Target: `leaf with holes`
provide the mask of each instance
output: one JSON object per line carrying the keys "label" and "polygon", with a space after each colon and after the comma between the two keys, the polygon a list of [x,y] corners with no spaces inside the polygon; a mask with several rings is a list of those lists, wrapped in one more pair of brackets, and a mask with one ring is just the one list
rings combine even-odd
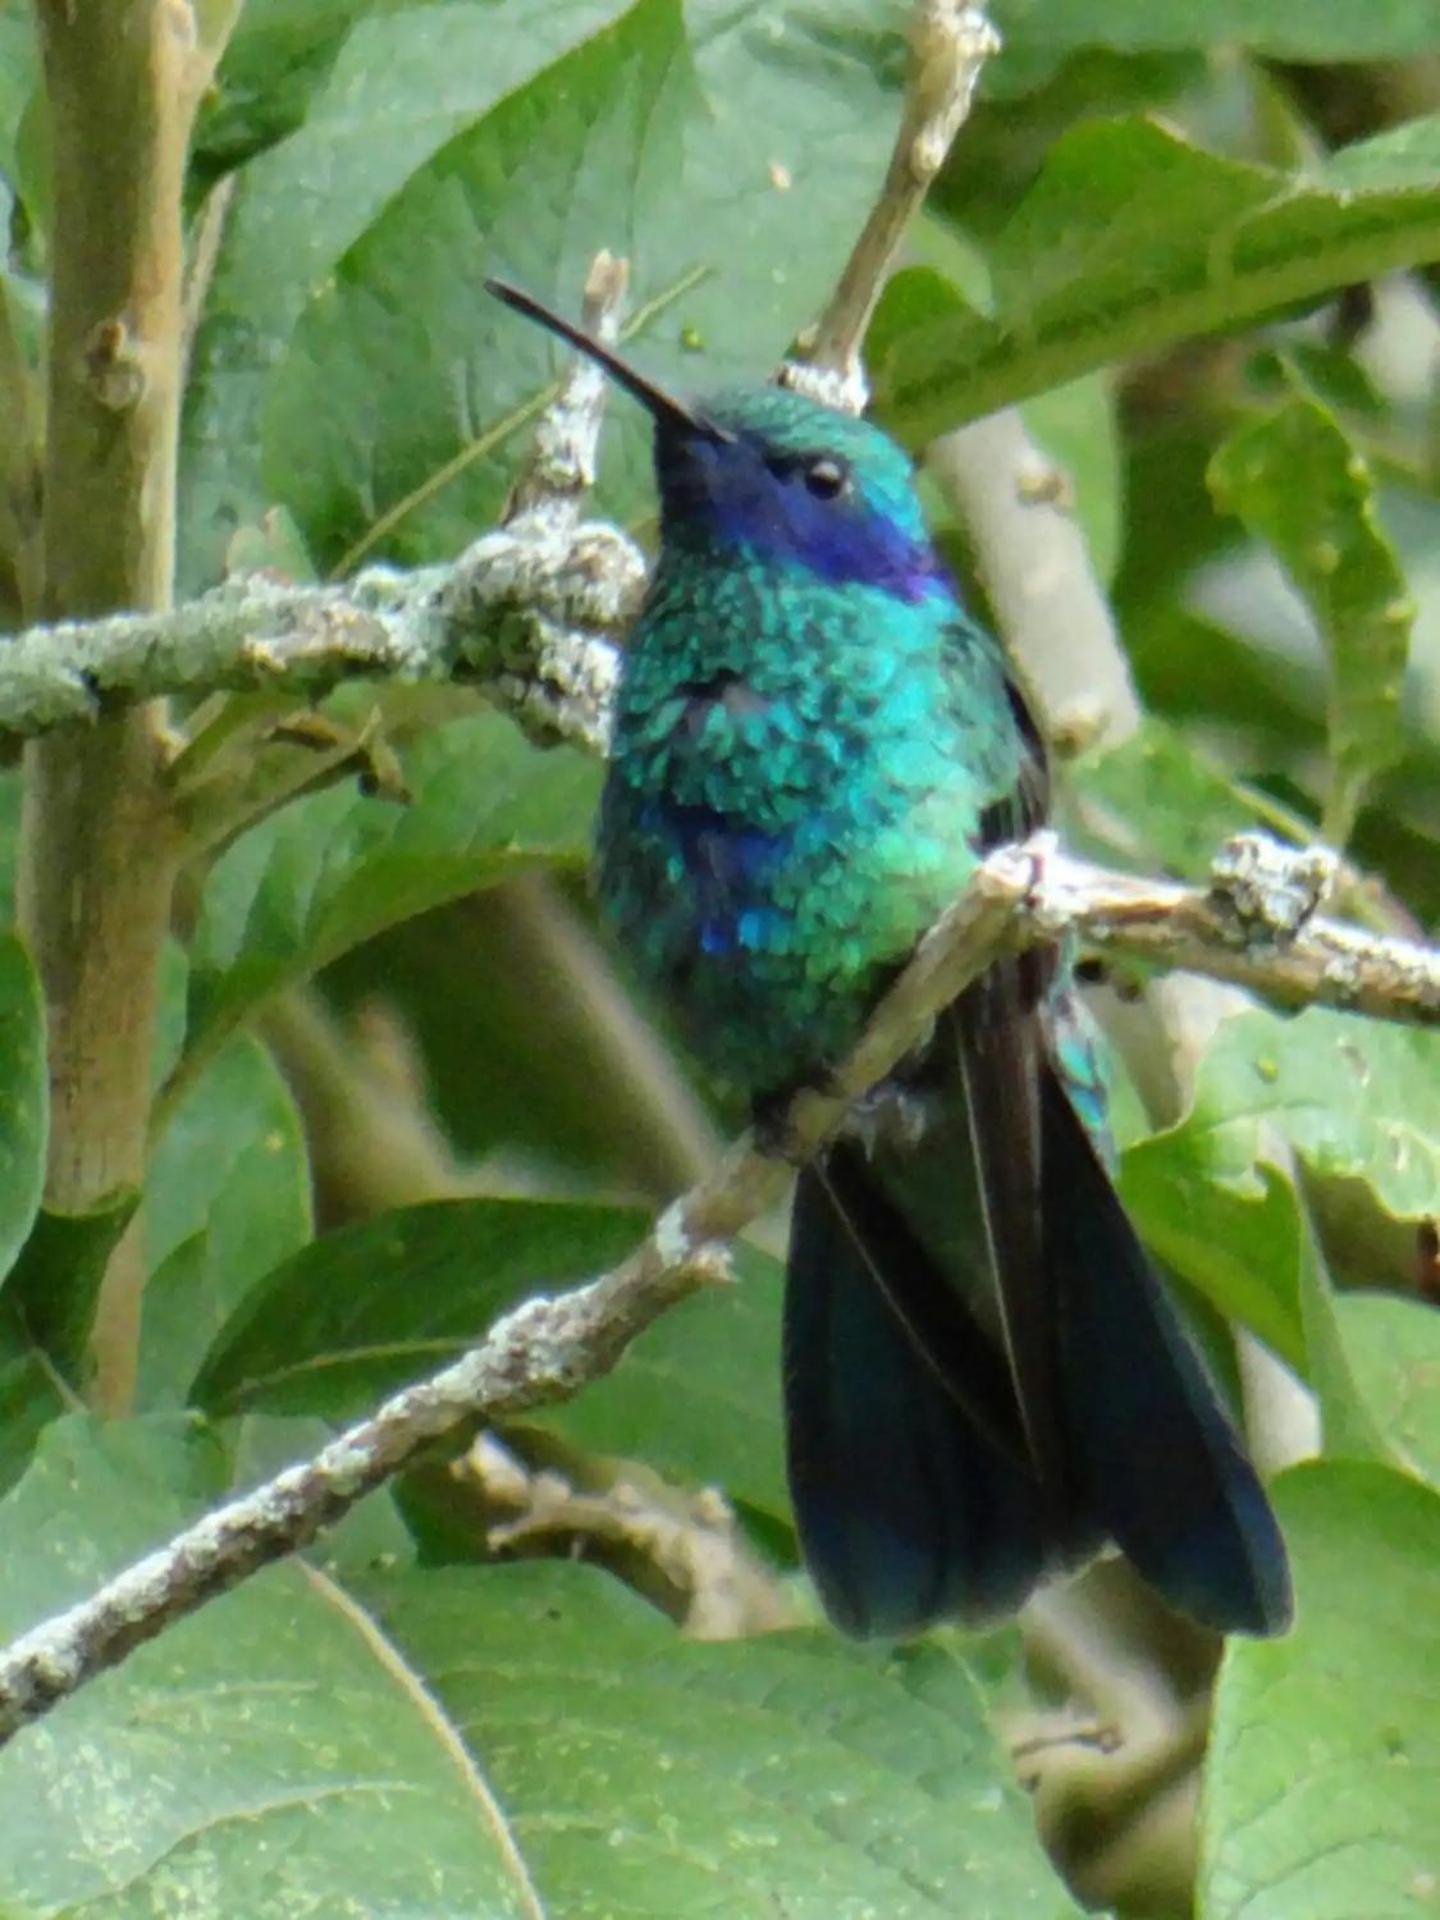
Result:
{"label": "leaf with holes", "polygon": [[1328,845],[1346,844],[1367,785],[1403,752],[1400,700],[1414,610],[1396,554],[1376,518],[1375,485],[1368,467],[1323,405],[1298,393],[1264,418],[1245,424],[1220,446],[1210,464],[1209,481],[1218,503],[1270,547],[1315,620],[1330,662],[1329,734],[1332,780],[1322,831]]}

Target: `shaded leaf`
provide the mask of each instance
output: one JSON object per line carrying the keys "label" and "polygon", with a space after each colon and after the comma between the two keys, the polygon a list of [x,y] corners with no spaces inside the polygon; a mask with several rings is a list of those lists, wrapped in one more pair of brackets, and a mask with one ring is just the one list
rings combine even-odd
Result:
{"label": "shaded leaf", "polygon": [[1142,118],[1080,123],[1055,143],[1033,188],[995,239],[990,258],[994,311],[983,314],[953,292],[944,312],[915,300],[904,272],[890,283],[872,329],[867,355],[881,419],[911,444],[1118,359],[1295,306],[1353,282],[1440,255],[1440,117],[1417,121],[1340,153],[1305,179],[1203,152],[1173,132]]}
{"label": "shaded leaf", "polygon": [[8,1287],[28,1334],[56,1371],[74,1390],[87,1388],[88,1343],[102,1284],[109,1262],[137,1208],[139,1193],[129,1189],[111,1197],[95,1209],[84,1214],[61,1214],[42,1208],[12,1272]]}
{"label": "shaded leaf", "polygon": [[[239,174],[205,315],[197,336],[184,424],[180,579],[189,592],[214,582],[232,534],[273,504],[260,481],[260,417],[268,382],[299,315],[343,253],[368,227],[408,178],[457,132],[614,14],[610,0],[506,0],[502,5],[471,3],[378,10],[355,24],[314,98],[294,100],[307,117],[294,134],[254,160]],[[285,78],[266,60],[261,70],[265,89],[279,91]],[[300,9],[329,21],[341,25],[338,9]],[[243,30],[237,58],[246,58]]]}
{"label": "shaded leaf", "polygon": [[54,1418],[77,1407],[76,1399],[30,1332],[13,1299],[0,1304],[0,1493],[7,1492],[28,1466],[41,1432]]}
{"label": "shaded leaf", "polygon": [[[539,1289],[551,1291],[607,1269],[632,1248],[648,1221],[640,1210],[554,1201],[482,1199],[440,1202],[396,1211],[324,1236],[265,1278],[216,1340],[194,1385],[196,1403],[221,1414],[251,1409],[347,1418],[367,1410],[382,1395],[460,1355],[506,1310]],[[779,1327],[781,1274],[776,1262],[753,1248],[741,1248],[736,1285],[707,1290],[668,1313],[638,1339],[613,1371],[570,1402],[525,1417],[595,1452],[637,1458],[680,1479],[722,1486],[730,1496],[776,1516],[788,1516],[780,1419]]]}
{"label": "shaded leaf", "polygon": [[[297,1563],[266,1572],[132,1654],[122,1669],[91,1684],[0,1755],[0,1901],[28,1902],[49,1915],[83,1909],[100,1920],[183,1913],[198,1920],[352,1912],[383,1919],[532,1920],[497,1804],[421,1680],[340,1590]],[[7,1635],[38,1622],[189,1521],[217,1497],[226,1480],[225,1453],[197,1422],[167,1419],[101,1425],[77,1417],[49,1429],[34,1465],[0,1510],[8,1550],[0,1574],[0,1620]]]}
{"label": "shaded leaf", "polygon": [[407,806],[338,788],[297,802],[247,834],[222,856],[208,878],[192,952],[189,1064],[214,1052],[224,1038],[278,987],[310,974],[378,931],[440,903],[544,863],[577,864],[587,855],[590,816],[601,773],[591,760],[567,749],[535,750],[503,717],[487,713],[453,721],[426,735],[403,755],[412,800]]}
{"label": "shaded leaf", "polygon": [[1215,855],[1227,838],[1257,825],[1256,803],[1229,778],[1219,763],[1202,753],[1178,728],[1148,716],[1137,730],[1115,746],[1083,755],[1067,765],[1065,795],[1085,841],[1129,863],[1198,882],[1207,878]]}
{"label": "shaded leaf", "polygon": [[1190,1133],[1160,1134],[1136,1143],[1122,1154],[1120,1188],[1125,1204],[1147,1245],[1166,1265],[1198,1289],[1225,1316],[1241,1319],[1302,1374],[1307,1367],[1307,1349],[1299,1289],[1302,1243],[1300,1206],[1292,1182],[1270,1162],[1258,1157],[1254,1129],[1241,1122]]}
{"label": "shaded leaf", "polygon": [[483,1569],[438,1569],[362,1583],[364,1593],[491,1771],[554,1913],[663,1920],[724,1913],[728,1920],[869,1920],[967,1915],[967,1920],[1056,1920],[1075,1911],[1040,1852],[1028,1807],[986,1725],[979,1689],[953,1651],[931,1643],[883,1654],[847,1646],[828,1633],[795,1633],[725,1644],[690,1644],[626,1590],[586,1567],[535,1564]]}
{"label": "shaded leaf", "polygon": [[226,1049],[176,1107],[148,1168],[143,1220],[145,1266],[149,1277],[144,1296],[138,1395],[141,1406],[181,1406],[198,1361],[252,1284],[309,1240],[311,1231],[309,1175],[301,1122],[291,1095],[268,1053],[254,1041],[239,1041]]}
{"label": "shaded leaf", "polygon": [[1440,1727],[1434,1711],[1433,1676],[1440,1661],[1440,1496],[1386,1468],[1346,1462],[1305,1465],[1279,1478],[1272,1490],[1293,1558],[1296,1589],[1296,1628],[1281,1641],[1231,1641],[1221,1671],[1208,1759],[1201,1831],[1200,1920],[1406,1920],[1414,1920],[1434,1899],[1436,1861],[1433,1782],[1440,1765]]}
{"label": "shaded leaf", "polygon": [[1323,829],[1328,842],[1343,847],[1368,782],[1398,759],[1404,747],[1399,708],[1414,611],[1396,555],[1376,518],[1374,486],[1369,469],[1328,412],[1314,400],[1295,394],[1270,415],[1241,427],[1216,451],[1208,475],[1218,503],[1269,545],[1313,616],[1330,660],[1329,743],[1333,779]]}
{"label": "shaded leaf", "polygon": [[638,1210],[557,1201],[484,1199],[437,1202],[388,1212],[316,1240],[256,1286],[212,1346],[194,1383],[195,1404],[222,1414],[256,1408],[275,1413],[315,1413],[341,1419],[367,1409],[383,1394],[459,1356],[505,1309],[540,1289],[551,1291],[608,1267],[629,1250],[644,1229],[646,1216]]}

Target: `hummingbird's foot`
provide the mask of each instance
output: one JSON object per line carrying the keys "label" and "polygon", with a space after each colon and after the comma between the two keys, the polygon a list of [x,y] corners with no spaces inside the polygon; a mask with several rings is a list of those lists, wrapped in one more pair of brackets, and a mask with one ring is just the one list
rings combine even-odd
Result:
{"label": "hummingbird's foot", "polygon": [[928,1089],[906,1084],[896,1076],[878,1083],[855,1103],[842,1128],[843,1135],[857,1141],[868,1158],[883,1148],[894,1148],[903,1153],[916,1147],[923,1138],[936,1112],[936,1096]]}

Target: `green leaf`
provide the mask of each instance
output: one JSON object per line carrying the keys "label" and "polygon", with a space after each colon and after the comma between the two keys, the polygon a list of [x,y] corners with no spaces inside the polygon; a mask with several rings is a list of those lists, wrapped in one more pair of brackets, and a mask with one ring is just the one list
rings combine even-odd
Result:
{"label": "green leaf", "polygon": [[192,1390],[196,1404],[221,1414],[247,1410],[347,1417],[369,1408],[377,1398],[458,1356],[507,1308],[542,1288],[549,1291],[609,1267],[634,1245],[647,1220],[641,1211],[560,1201],[486,1199],[437,1202],[386,1213],[320,1238],[260,1282],[211,1347]]}
{"label": "green leaf", "polygon": [[[180,580],[193,593],[218,578],[231,536],[242,525],[255,524],[271,503],[260,478],[260,419],[270,378],[306,301],[325,284],[337,261],[403,186],[446,142],[614,14],[613,0],[476,0],[472,3],[379,9],[355,25],[315,97],[299,103],[307,118],[294,134],[240,170],[195,351],[184,419]],[[264,65],[256,79],[277,92],[284,84],[282,39],[275,66]]]}
{"label": "green leaf", "polygon": [[1243,1123],[1187,1132],[1178,1129],[1140,1141],[1122,1153],[1120,1187],[1124,1202],[1148,1246],[1165,1264],[1199,1290],[1227,1317],[1240,1319],[1303,1374],[1307,1352],[1299,1289],[1302,1243],[1298,1197],[1286,1176],[1258,1154],[1254,1130]]}
{"label": "green leaf", "polygon": [[1313,1007],[1291,1018],[1256,1011],[1225,1021],[1200,1068],[1193,1107],[1180,1129],[1195,1135],[1233,1123],[1273,1126],[1317,1175],[1365,1179],[1386,1211],[1400,1219],[1428,1218],[1440,1176],[1440,1034]]}
{"label": "green leaf", "polygon": [[539,1415],[540,1423],[591,1451],[636,1458],[682,1481],[720,1485],[731,1498],[787,1520],[790,1509],[784,1468],[781,1408],[780,1316],[783,1272],[778,1262],[754,1248],[737,1248],[737,1285],[710,1288],[667,1313],[634,1343],[616,1369],[574,1398]]}
{"label": "green leaf", "polygon": [[[569,1202],[485,1199],[434,1203],[396,1211],[324,1236],[277,1269],[256,1287],[210,1349],[192,1392],[196,1403],[220,1414],[250,1409],[348,1418],[369,1409],[379,1397],[463,1353],[506,1310],[539,1289],[552,1290],[607,1269],[631,1249],[647,1223],[641,1210]],[[637,1340],[614,1370],[571,1402],[525,1416],[587,1450],[639,1459],[678,1478],[723,1486],[730,1495],[775,1516],[788,1516],[781,1432],[779,1334],[781,1275],[777,1262],[753,1248],[741,1248],[736,1285],[709,1289],[669,1312]]]}
{"label": "green leaf", "polygon": [[600,770],[586,757],[562,748],[546,752],[531,747],[508,721],[493,713],[453,721],[424,736],[402,756],[412,797],[408,806],[339,788],[297,802],[241,838],[217,863],[208,879],[193,948],[188,1069],[212,1054],[261,1001],[282,986],[310,974],[378,931],[450,899],[540,865],[582,862]]}
{"label": "green leaf", "polygon": [[825,1632],[788,1634],[725,1644],[692,1644],[620,1586],[586,1567],[535,1564],[473,1570],[453,1567],[377,1579],[361,1589],[493,1775],[550,1912],[664,1920],[724,1914],[728,1920],[864,1920],[966,1915],[967,1920],[1056,1920],[1075,1911],[1037,1846],[1029,1809],[987,1727],[977,1686],[953,1651],[932,1643],[881,1653],[849,1647]]}
{"label": "green leaf", "polygon": [[[580,46],[434,155],[339,262],[333,280],[311,301],[272,384],[265,412],[265,473],[328,566],[346,568],[376,548],[409,563],[448,557],[498,512],[524,439],[519,433],[548,393],[558,359],[554,341],[489,299],[481,282],[496,267],[572,310],[591,255],[601,239],[634,261],[635,350],[648,368],[686,388],[764,377],[816,306],[842,262],[873,189],[893,122],[879,83],[860,60],[824,43],[802,6],[768,9],[763,33],[749,8],[702,7],[693,64],[679,0],[635,0],[611,29]],[[622,521],[652,510],[648,423],[634,407],[617,406],[598,503]],[[309,401],[319,384],[328,396],[319,415]]]}
{"label": "green leaf", "polygon": [[8,1288],[30,1337],[65,1381],[76,1390],[85,1389],[88,1341],[102,1284],[109,1261],[134,1214],[140,1196],[133,1188],[110,1197],[92,1212],[67,1215],[42,1209],[10,1276]]}
{"label": "green leaf", "polygon": [[266,1050],[250,1040],[228,1047],[177,1107],[152,1158],[147,1178],[143,1220],[145,1266],[149,1277],[144,1296],[138,1399],[145,1408],[180,1406],[202,1355],[253,1283],[308,1242],[311,1232],[309,1177],[301,1120],[288,1089]]}
{"label": "green leaf", "polygon": [[1053,146],[1036,183],[997,237],[992,250],[993,313],[981,313],[953,293],[943,314],[915,301],[903,272],[890,283],[872,331],[868,357],[881,418],[911,444],[921,444],[948,428],[1135,353],[1152,353],[1189,336],[1234,327],[1375,275],[1435,258],[1440,247],[1440,119],[1432,116],[1340,153],[1306,179],[1208,154],[1162,126],[1139,118],[1079,124]]}
{"label": "green leaf", "polygon": [[14,186],[17,172],[17,142],[23,115],[38,83],[40,64],[39,50],[33,16],[28,8],[11,6],[0,10],[0,179]]}
{"label": "green leaf", "polygon": [[[47,1915],[82,1910],[100,1920],[183,1913],[195,1920],[234,1920],[234,1916],[362,1913],[378,1920],[533,1920],[501,1809],[424,1683],[346,1594],[312,1570],[295,1563],[265,1572],[132,1654],[122,1670],[93,1683],[0,1753],[0,1902],[29,1902]],[[7,1634],[35,1625],[195,1517],[216,1499],[227,1479],[225,1453],[198,1423],[162,1419],[102,1425],[77,1417],[49,1429],[34,1465],[0,1510],[7,1551],[0,1573],[0,1623]]]}
{"label": "green leaf", "polygon": [[1338,1326],[1357,1386],[1374,1418],[1400,1456],[1413,1462],[1432,1482],[1440,1483],[1440,1316],[1429,1303],[1393,1296],[1351,1292],[1338,1295],[1334,1303]]}
{"label": "green leaf", "polygon": [[13,1299],[0,1304],[0,1493],[7,1492],[28,1466],[41,1433],[53,1419],[77,1406],[76,1400],[43,1350],[37,1345]]}
{"label": "green leaf", "polygon": [[1429,1218],[1440,1173],[1440,1035],[1313,1008],[1293,1018],[1252,1011],[1224,1021],[1198,1070],[1192,1108],[1177,1125],[1129,1147],[1122,1160],[1122,1187],[1127,1205],[1154,1250],[1230,1315],[1238,1315],[1303,1371],[1308,1364],[1300,1285],[1308,1228],[1284,1166],[1287,1147],[1322,1181],[1363,1180],[1384,1212],[1399,1220]]}
{"label": "green leaf", "polygon": [[1404,745],[1399,708],[1414,611],[1396,555],[1377,520],[1371,471],[1321,404],[1298,393],[1265,418],[1245,424],[1220,446],[1211,463],[1208,480],[1221,508],[1240,517],[1253,535],[1267,543],[1311,612],[1328,654],[1330,667],[1329,740],[1333,779],[1322,832],[1330,844],[1344,846],[1368,783],[1399,759]]}
{"label": "green leaf", "polygon": [[[420,169],[340,263],[331,282],[309,306],[271,389],[264,424],[266,486],[290,508],[322,565],[348,567],[383,536],[384,551],[409,563],[449,556],[499,513],[510,470],[480,457],[497,447],[519,450],[519,433],[548,394],[552,341],[519,324],[484,291],[483,279],[498,260],[529,286],[578,289],[600,234],[627,254],[649,223],[630,197],[650,186],[673,192],[685,118],[697,102],[677,0],[638,0],[615,24],[545,71]],[[321,381],[330,399],[320,416],[305,400]]]}
{"label": "green leaf", "polygon": [[1394,1448],[1388,1444],[1382,1425],[1356,1376],[1339,1317],[1340,1300],[1335,1291],[1311,1221],[1297,1193],[1297,1220],[1300,1243],[1297,1267],[1299,1301],[1306,1348],[1306,1373],[1319,1405],[1324,1455],[1394,1465],[1401,1463]]}
{"label": "green leaf", "polygon": [[1436,1870],[1434,1783],[1440,1764],[1440,1726],[1434,1710],[1434,1675],[1440,1668],[1440,1498],[1413,1480],[1375,1465],[1328,1463],[1303,1466],[1279,1478],[1272,1490],[1293,1558],[1297,1606],[1296,1628],[1282,1641],[1231,1641],[1221,1670],[1207,1765],[1201,1829],[1199,1920],[1414,1920],[1433,1904]]}
{"label": "green leaf", "polygon": [[48,1132],[48,1086],[44,1010],[40,986],[27,952],[16,935],[0,935],[0,1115],[0,1279],[9,1272],[34,1223],[43,1192]]}
{"label": "green leaf", "polygon": [[1160,869],[1178,878],[1205,880],[1218,850],[1229,836],[1257,826],[1256,798],[1241,791],[1219,764],[1198,750],[1177,728],[1150,716],[1138,729],[1115,747],[1092,751],[1067,764],[1065,771],[1065,798],[1073,807],[1078,828],[1086,843],[1138,866]]}
{"label": "green leaf", "polygon": [[1053,60],[1082,47],[1104,47],[1119,52],[1183,51],[1221,43],[1278,58],[1310,62],[1376,60],[1433,52],[1437,28],[1430,0],[1313,0],[1091,0],[1081,9],[1065,0],[994,0],[992,12],[1006,43],[1000,66],[1012,57],[1028,65],[1043,56]]}

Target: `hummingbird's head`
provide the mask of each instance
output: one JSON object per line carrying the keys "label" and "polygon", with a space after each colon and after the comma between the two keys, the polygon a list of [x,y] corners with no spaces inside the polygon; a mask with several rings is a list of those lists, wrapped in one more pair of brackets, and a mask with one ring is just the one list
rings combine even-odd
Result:
{"label": "hummingbird's head", "polygon": [[759,560],[833,584],[875,585],[913,602],[945,584],[945,572],[930,542],[907,454],[878,428],[790,390],[774,386],[729,391],[689,406],[642,375],[614,352],[513,287],[491,280],[489,290],[597,361],[650,412],[654,423],[656,474],[661,496],[662,541],[727,565]]}

